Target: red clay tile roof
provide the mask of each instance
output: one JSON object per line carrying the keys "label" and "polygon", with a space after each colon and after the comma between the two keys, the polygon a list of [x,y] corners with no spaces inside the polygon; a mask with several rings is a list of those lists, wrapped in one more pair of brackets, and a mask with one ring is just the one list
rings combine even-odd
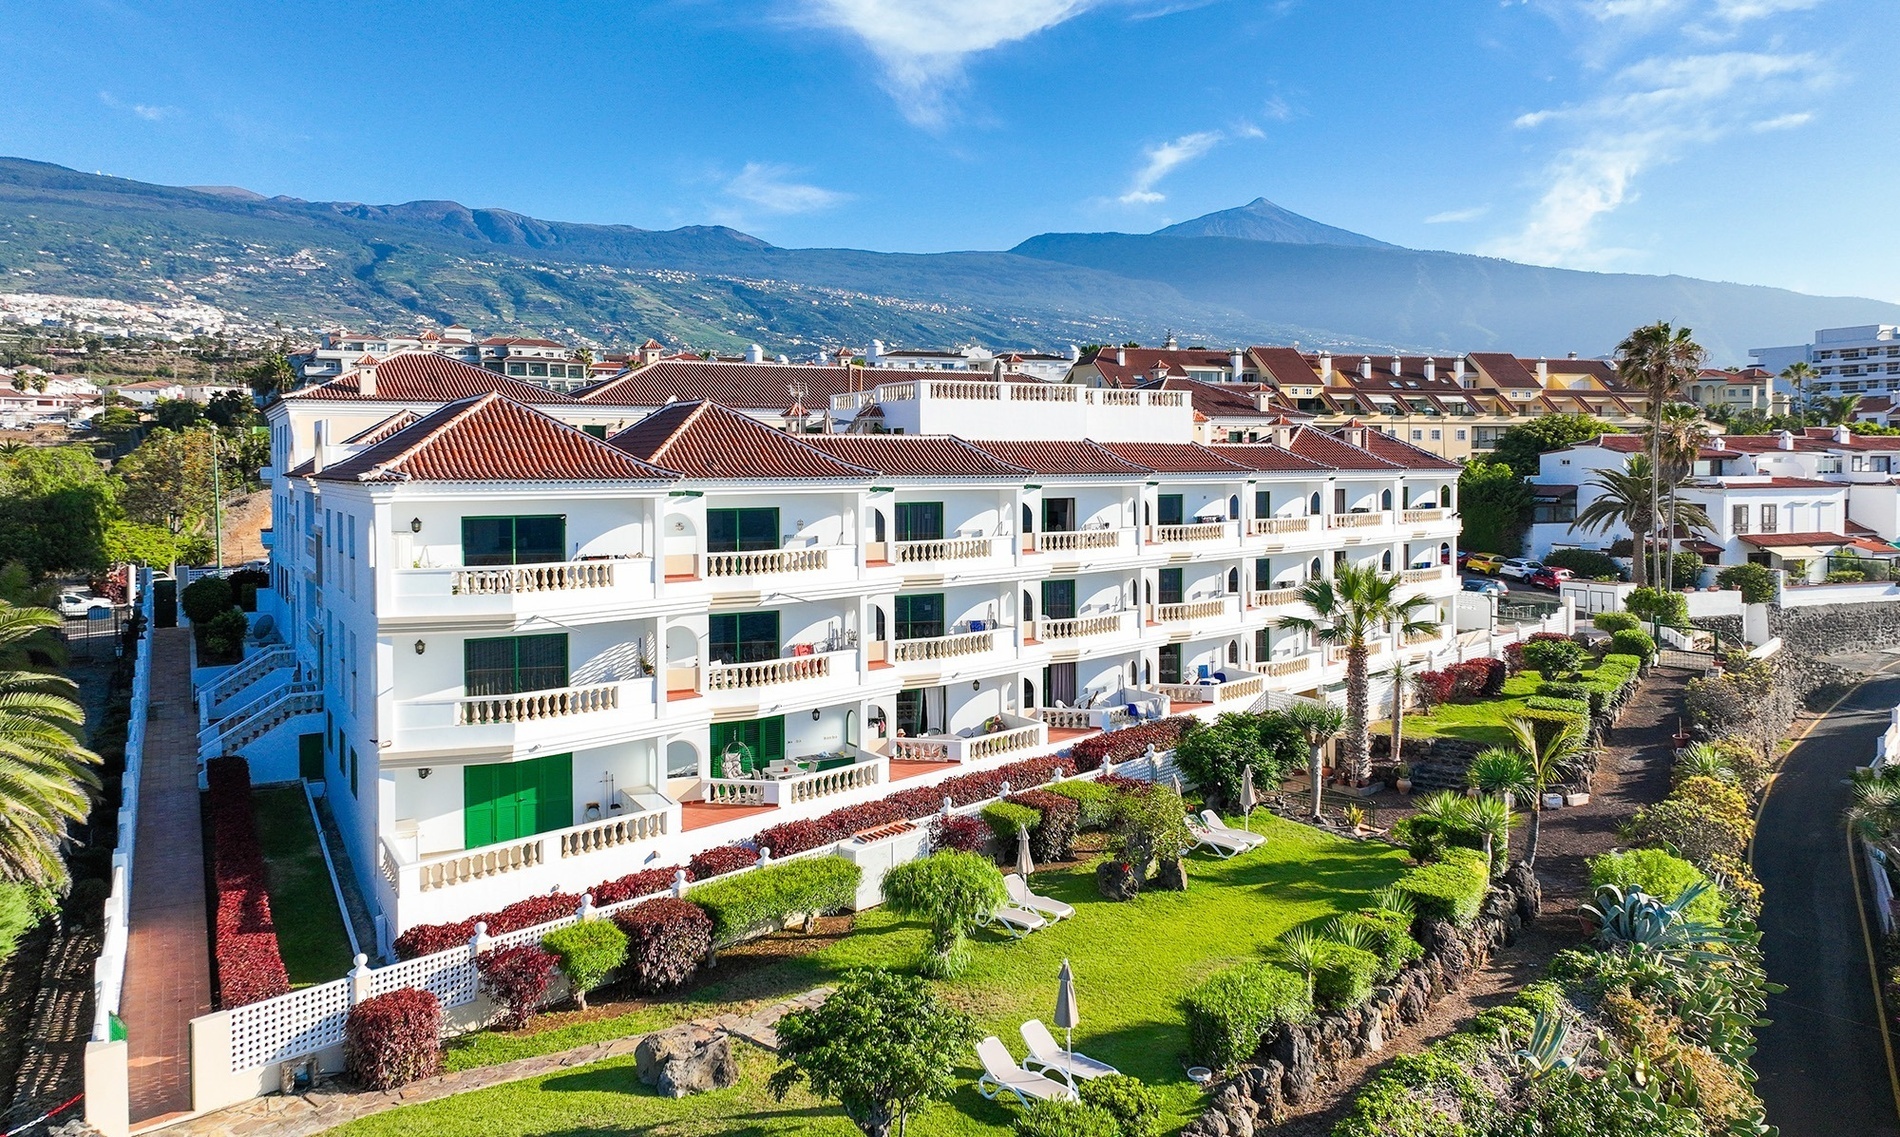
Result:
{"label": "red clay tile roof", "polygon": [[1280,385],[1319,385],[1322,381],[1311,361],[1297,349],[1280,347],[1253,347],[1248,351],[1258,367],[1262,368],[1273,381]]}
{"label": "red clay tile roof", "polygon": [[1145,474],[1153,472],[1147,467],[1126,461],[1098,444],[1087,440],[1056,440],[1034,441],[1010,440],[988,441],[972,440],[970,444],[1003,461],[1038,474],[1051,476],[1072,475]]}
{"label": "red clay tile roof", "polygon": [[[1156,366],[1164,368],[1164,377],[1186,378],[1189,366],[1205,370],[1217,368],[1225,370],[1230,366],[1231,351],[1204,349],[1131,348],[1119,349],[1110,347],[1102,349],[1082,362],[1094,364],[1103,377],[1105,385],[1113,387],[1132,387],[1155,380]],[[1118,351],[1126,363],[1117,363]]]}
{"label": "red clay tile roof", "polygon": [[1332,470],[1330,466],[1274,445],[1260,444],[1222,444],[1213,448],[1220,454],[1255,471],[1268,472],[1315,472]]}
{"label": "red clay tile roof", "polygon": [[[582,390],[577,397],[584,403],[650,407],[659,407],[671,402],[711,401],[733,408],[781,410],[794,396],[816,406],[827,406],[831,396],[855,389],[866,390],[881,383],[913,380],[919,377],[916,371],[780,364],[728,362],[673,358],[659,360]],[[800,384],[803,392],[795,396],[790,387]]]}
{"label": "red clay tile roof", "polygon": [[915,476],[1004,477],[1020,479],[1031,471],[1004,462],[958,438],[947,436],[854,434],[850,435],[805,435],[801,441],[846,462],[890,476]]}
{"label": "red clay tile roof", "polygon": [[863,480],[877,475],[875,470],[846,462],[729,408],[704,401],[666,405],[609,439],[610,446],[691,478],[720,479],[838,479]]}
{"label": "red clay tile roof", "polygon": [[374,425],[344,440],[344,444],[366,446],[372,445],[385,439],[419,421],[421,416],[410,410],[402,410]]}
{"label": "red clay tile roof", "polygon": [[[1156,382],[1152,380],[1137,384],[1137,389],[1178,391],[1187,392],[1193,410],[1206,418],[1258,418],[1264,415],[1298,413],[1285,403],[1271,387],[1264,388],[1257,384],[1212,384],[1180,378],[1170,378]],[[1262,411],[1256,401],[1256,392],[1267,390],[1274,400],[1271,409]]]}
{"label": "red clay tile roof", "polygon": [[1536,389],[1541,387],[1533,371],[1517,357],[1507,353],[1474,353],[1468,356],[1499,388]]}
{"label": "red clay tile roof", "polygon": [[338,400],[425,403],[451,403],[496,392],[519,404],[574,404],[573,397],[424,350],[393,354],[375,365],[376,395],[367,397],[360,390],[361,372],[355,369],[333,379],[286,393],[283,397],[288,400]]}
{"label": "red clay tile roof", "polygon": [[1463,467],[1458,463],[1430,453],[1407,442],[1378,431],[1368,431],[1365,449],[1386,460],[1411,469],[1430,470],[1461,471]]}
{"label": "red clay tile roof", "polygon": [[1747,534],[1738,536],[1741,541],[1762,548],[1771,548],[1798,546],[1835,546],[1853,544],[1854,539],[1841,534],[1826,532],[1805,532],[1801,533]]}
{"label": "red clay tile roof", "polygon": [[1233,473],[1247,471],[1248,467],[1222,456],[1209,448],[1193,443],[1111,443],[1097,444],[1124,460],[1156,472],[1173,473]]}
{"label": "red clay tile roof", "polygon": [[[1340,470],[1391,470],[1401,468],[1399,464],[1353,445],[1343,439],[1312,427],[1303,427],[1296,431],[1288,448],[1297,454]],[[1359,427],[1369,434],[1378,433],[1369,427]]]}
{"label": "red clay tile roof", "polygon": [[315,475],[320,479],[344,481],[604,481],[673,479],[674,473],[639,460],[545,414],[493,393],[447,405],[391,436]]}

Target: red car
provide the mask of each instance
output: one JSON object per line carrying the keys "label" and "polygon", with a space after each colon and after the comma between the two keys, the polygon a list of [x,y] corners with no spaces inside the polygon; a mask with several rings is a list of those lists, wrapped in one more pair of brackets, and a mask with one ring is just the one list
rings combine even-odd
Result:
{"label": "red car", "polygon": [[1534,587],[1559,592],[1562,584],[1572,578],[1573,574],[1571,570],[1562,568],[1542,567],[1529,577],[1527,583]]}

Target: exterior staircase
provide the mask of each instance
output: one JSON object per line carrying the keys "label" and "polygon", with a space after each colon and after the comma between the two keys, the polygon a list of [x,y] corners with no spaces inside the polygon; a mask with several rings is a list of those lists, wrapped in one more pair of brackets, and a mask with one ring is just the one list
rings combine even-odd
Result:
{"label": "exterior staircase", "polygon": [[202,728],[199,734],[200,760],[208,760],[226,754],[240,754],[278,729],[301,717],[321,712],[323,705],[322,690],[314,683],[298,681],[265,693],[236,711]]}
{"label": "exterior staircase", "polygon": [[242,662],[218,675],[199,692],[200,720],[207,723],[229,717],[233,710],[256,699],[260,693],[293,680],[297,669],[296,653],[287,645],[275,644],[254,651]]}

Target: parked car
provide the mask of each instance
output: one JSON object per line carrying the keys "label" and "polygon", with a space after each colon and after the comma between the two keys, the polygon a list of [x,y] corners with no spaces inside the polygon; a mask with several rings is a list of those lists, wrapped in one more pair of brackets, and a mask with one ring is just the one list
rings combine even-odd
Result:
{"label": "parked car", "polygon": [[1463,553],[1461,567],[1466,571],[1474,573],[1495,574],[1504,559],[1496,554],[1479,552]]}
{"label": "parked car", "polygon": [[1528,582],[1531,586],[1552,591],[1560,591],[1563,583],[1572,579],[1573,573],[1569,569],[1544,566],[1529,577]]}
{"label": "parked car", "polygon": [[1500,598],[1509,594],[1509,587],[1500,580],[1474,577],[1465,579],[1462,588],[1466,591]]}
{"label": "parked car", "polygon": [[57,603],[57,609],[63,617],[82,618],[88,617],[93,610],[102,610],[109,614],[113,607],[112,602],[103,597],[75,592],[60,593]]}
{"label": "parked car", "polygon": [[1535,573],[1545,567],[1541,562],[1523,558],[1512,558],[1503,561],[1496,569],[1497,575],[1526,582]]}

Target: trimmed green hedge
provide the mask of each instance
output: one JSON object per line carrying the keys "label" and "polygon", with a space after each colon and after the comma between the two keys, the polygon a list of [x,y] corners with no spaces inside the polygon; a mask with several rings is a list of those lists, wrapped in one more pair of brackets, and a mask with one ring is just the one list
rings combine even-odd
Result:
{"label": "trimmed green hedge", "polygon": [[1607,633],[1614,633],[1618,631],[1640,629],[1641,623],[1638,618],[1626,612],[1600,612],[1593,617],[1594,628]]}
{"label": "trimmed green hedge", "polygon": [[1441,861],[1410,870],[1397,881],[1396,887],[1412,898],[1421,917],[1444,919],[1460,925],[1470,924],[1478,914],[1490,884],[1486,861],[1482,852],[1458,847],[1446,848]]}
{"label": "trimmed green hedge", "polygon": [[1634,655],[1646,661],[1656,656],[1656,642],[1649,634],[1638,629],[1628,629],[1614,632],[1611,637],[1611,652],[1615,654]]}
{"label": "trimmed green hedge", "polygon": [[707,911],[713,922],[714,946],[727,946],[759,933],[775,930],[788,918],[797,914],[836,912],[849,906],[855,899],[861,873],[858,866],[837,856],[827,855],[782,862],[725,876],[689,891],[687,898]]}
{"label": "trimmed green hedge", "polygon": [[1000,800],[981,809],[981,815],[999,841],[1005,842],[1005,849],[1013,849],[1014,845],[1006,844],[1017,840],[1019,828],[1033,831],[1042,821],[1042,814],[1034,808]]}
{"label": "trimmed green hedge", "polygon": [[1641,668],[1643,660],[1637,656],[1612,652],[1604,657],[1597,672],[1600,676],[1604,668],[1619,669],[1629,673],[1632,678]]}
{"label": "trimmed green hedge", "polygon": [[1043,786],[1043,791],[1066,797],[1077,802],[1079,808],[1078,823],[1081,829],[1103,829],[1112,821],[1117,794],[1116,790],[1095,780],[1066,779]]}
{"label": "trimmed green hedge", "polygon": [[[1588,729],[1588,716],[1556,710],[1533,709],[1528,707],[1515,717],[1529,721],[1541,737],[1553,729],[1560,729],[1564,725],[1573,723]],[[1602,697],[1601,691],[1591,690],[1585,695],[1585,699],[1593,709],[1597,707]]]}
{"label": "trimmed green hedge", "polygon": [[1586,699],[1562,698],[1543,695],[1534,695],[1527,698],[1525,704],[1527,709],[1560,712],[1580,716],[1590,714],[1590,702]]}
{"label": "trimmed green hedge", "polygon": [[1249,1060],[1272,1029],[1285,1024],[1302,1021],[1312,1013],[1304,977],[1268,964],[1246,964],[1216,974],[1184,995],[1190,1056],[1196,1062],[1217,1070],[1227,1069]]}
{"label": "trimmed green hedge", "polygon": [[1376,980],[1381,983],[1389,981],[1407,964],[1422,958],[1424,949],[1410,933],[1410,919],[1403,914],[1380,909],[1371,909],[1346,914],[1341,919],[1343,924],[1366,927],[1377,938],[1379,966]]}
{"label": "trimmed green hedge", "polygon": [[1319,965],[1315,973],[1314,998],[1317,1004],[1329,1010],[1345,1009],[1358,1006],[1370,998],[1381,964],[1379,957],[1372,952],[1345,944],[1327,943],[1321,946]]}

